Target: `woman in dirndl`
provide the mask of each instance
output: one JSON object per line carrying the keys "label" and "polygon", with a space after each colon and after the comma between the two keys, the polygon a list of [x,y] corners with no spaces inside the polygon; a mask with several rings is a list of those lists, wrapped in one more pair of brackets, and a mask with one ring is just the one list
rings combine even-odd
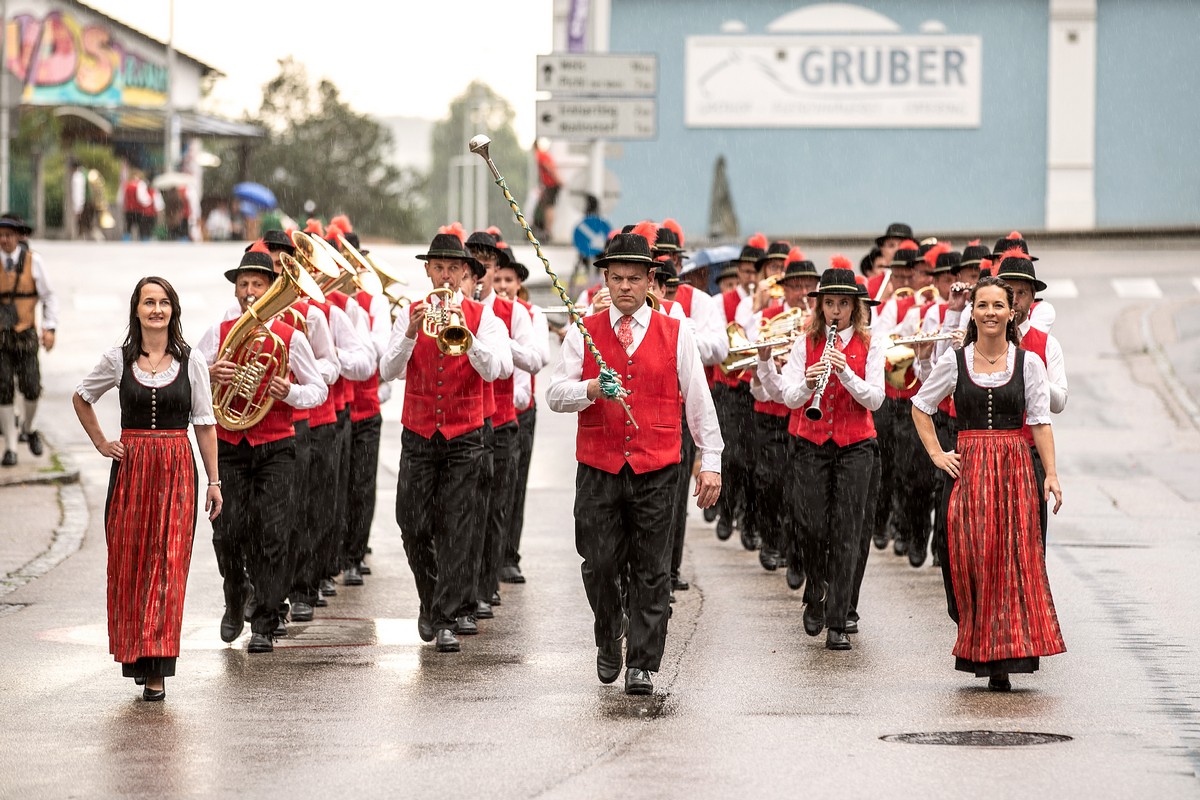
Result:
{"label": "woman in dirndl", "polygon": [[[107,597],[110,652],[122,665],[123,675],[144,686],[143,699],[154,702],[165,698],[165,678],[174,676],[179,649],[185,589],[191,557],[197,506],[197,472],[186,428],[193,425],[208,481],[204,507],[211,521],[220,513],[222,502],[218,472],[214,413],[207,365],[202,355],[188,347],[182,336],[178,295],[165,278],[145,277],[139,282],[132,293],[127,338],[122,346],[109,349],[77,389],[72,401],[80,422],[100,454],[113,460],[105,512],[105,527],[108,550]],[[119,441],[107,439],[92,405],[114,386],[119,390],[122,432]]]}
{"label": "woman in dirndl", "polygon": [[[935,465],[955,478],[948,516],[948,548],[958,629],[954,653],[958,670],[989,678],[989,689],[1009,692],[1011,674],[1037,671],[1040,657],[1066,652],[1049,587],[1039,519],[1039,499],[1055,496],[1054,513],[1061,507],[1062,493],[1056,474],[1053,437],[1049,414],[1049,387],[1044,364],[1019,347],[1019,336],[1014,319],[1012,288],[1001,279],[986,276],[975,285],[970,296],[971,316],[963,347],[939,360],[913,401],[913,418],[922,441]],[[942,451],[931,419],[942,399],[953,394],[960,428],[956,453]],[[1021,431],[1026,424],[1047,468],[1044,486],[1036,486],[1030,449]]]}

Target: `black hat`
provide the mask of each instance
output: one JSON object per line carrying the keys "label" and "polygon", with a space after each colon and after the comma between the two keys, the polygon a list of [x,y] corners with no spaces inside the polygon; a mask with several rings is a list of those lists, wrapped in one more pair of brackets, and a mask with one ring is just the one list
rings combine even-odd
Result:
{"label": "black hat", "polygon": [[1031,259],[1027,257],[1008,256],[1003,258],[994,272],[995,277],[1007,280],[1023,280],[1031,282],[1035,292],[1042,292],[1048,287],[1045,283],[1037,279],[1034,266]]}
{"label": "black hat", "polygon": [[889,225],[886,230],[885,234],[875,239],[875,245],[881,247],[883,242],[889,238],[895,238],[903,240],[910,240],[915,238],[911,227],[906,224],[897,222]]}
{"label": "black hat", "polygon": [[460,259],[466,261],[473,260],[464,248],[462,240],[456,235],[452,233],[443,233],[439,232],[432,240],[427,253],[416,255],[417,259],[425,261],[438,258],[453,259]]}
{"label": "black hat", "polygon": [[[605,251],[593,263],[598,267],[603,267],[610,263],[616,262],[639,263],[654,267],[655,263],[648,236],[653,237],[657,242],[657,230],[652,230],[656,227],[651,224],[644,223],[631,227],[629,232],[618,233],[609,241]],[[646,235],[635,231],[641,229]]]}
{"label": "black hat", "polygon": [[784,275],[778,280],[782,282],[797,277],[819,277],[820,275],[812,261],[806,258],[799,248],[791,248],[788,255]]}
{"label": "black hat", "polygon": [[973,244],[967,246],[962,253],[960,263],[951,271],[955,273],[966,267],[973,266],[979,267],[982,261],[991,259],[991,251],[985,246],[977,244]]}
{"label": "black hat", "polygon": [[[281,230],[268,230],[263,233],[262,238],[263,243],[269,248],[273,247],[277,247],[288,253],[294,255],[295,251],[295,245],[289,234]],[[252,244],[246,248],[246,253],[254,245]]]}
{"label": "black hat", "polygon": [[33,234],[33,227],[26,223],[22,217],[12,212],[5,212],[0,217],[0,228],[7,228],[16,230],[19,234],[27,236]]}
{"label": "black hat", "polygon": [[653,250],[656,255],[665,254],[672,254],[681,252],[678,237],[672,229],[665,227],[659,227],[655,244]]}
{"label": "black hat", "polygon": [[923,240],[922,240],[918,247],[918,257],[923,258],[931,250],[938,245],[938,241],[936,237],[929,237]]}
{"label": "black hat", "polygon": [[716,277],[717,282],[731,277],[736,278],[738,277],[737,261],[732,261],[726,263]]}
{"label": "black hat", "polygon": [[530,273],[527,267],[521,263],[510,258],[508,263],[499,265],[514,270],[516,273],[518,278],[522,283],[526,282],[529,278]]}
{"label": "black hat", "polygon": [[895,252],[888,267],[906,267],[911,268],[915,266],[915,262],[920,258],[919,248],[910,240],[906,240]]}
{"label": "black hat", "polygon": [[957,251],[943,252],[938,254],[935,267],[932,271],[933,274],[955,273],[963,255]]}
{"label": "black hat", "polygon": [[777,241],[771,243],[764,254],[756,260],[756,267],[761,269],[765,262],[772,260],[786,260],[792,247],[790,243],[785,241]]}
{"label": "black hat", "polygon": [[270,255],[256,250],[252,250],[244,253],[237,268],[228,270],[224,274],[227,280],[232,283],[236,283],[238,274],[243,271],[262,272],[268,274],[273,280],[276,276],[273,261]]}
{"label": "black hat", "polygon": [[1029,249],[1026,241],[1019,232],[1014,231],[1007,237],[1001,238],[997,240],[992,252],[993,261],[997,259],[1007,250],[1014,248],[1020,249],[1030,261],[1035,261],[1040,260],[1036,257],[1029,255]]}
{"label": "black hat", "polygon": [[669,256],[660,256],[655,259],[655,280],[659,280],[665,284],[669,284],[673,281],[677,284],[679,279],[675,267],[673,259]]}
{"label": "black hat", "polygon": [[743,247],[740,254],[734,261],[737,262],[750,262],[755,263],[765,255],[768,245],[765,235],[759,234],[752,235]]}
{"label": "black hat", "polygon": [[503,261],[506,257],[502,250],[498,247],[498,243],[495,236],[485,231],[474,231],[467,239],[465,244],[469,252],[471,248],[481,248],[489,250],[496,254],[498,261]]}
{"label": "black hat", "polygon": [[817,290],[810,292],[807,296],[816,298],[823,294],[851,295],[860,298],[869,305],[878,305],[878,301],[869,298],[864,287],[857,282],[853,270],[849,268],[832,267],[823,271]]}
{"label": "black hat", "polygon": [[345,232],[342,234],[347,243],[360,252],[364,252],[361,248],[361,241],[357,233],[350,231],[352,232]]}

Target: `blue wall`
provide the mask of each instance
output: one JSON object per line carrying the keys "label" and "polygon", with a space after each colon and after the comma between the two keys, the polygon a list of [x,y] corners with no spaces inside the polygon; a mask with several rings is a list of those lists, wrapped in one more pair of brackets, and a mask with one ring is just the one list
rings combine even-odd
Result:
{"label": "blue wall", "polygon": [[1195,226],[1200,223],[1200,150],[1200,3],[1190,0],[1099,0],[1097,42],[1098,47],[1096,165],[1097,227],[1140,227]]}
{"label": "blue wall", "polygon": [[[623,143],[623,157],[608,162],[622,182],[622,202],[611,214],[617,222],[673,216],[698,237],[706,233],[713,166],[718,155],[726,155],[731,188],[743,234],[759,229],[770,234],[880,233],[890,221],[906,220],[922,235],[941,232],[1043,227],[1044,222],[1048,13],[1046,0],[1020,0],[1001,3],[919,0],[864,0],[858,3],[893,18],[907,34],[917,34],[922,21],[940,19],[950,35],[981,35],[983,59],[982,127],[963,130],[689,129],[684,126],[684,39],[690,35],[718,35],[724,19],[741,19],[749,35],[764,34],[767,23],[807,3],[794,0],[732,3],[715,0],[612,0],[612,52],[656,52],[659,57],[658,141]],[[1178,94],[1177,103],[1191,99]]]}

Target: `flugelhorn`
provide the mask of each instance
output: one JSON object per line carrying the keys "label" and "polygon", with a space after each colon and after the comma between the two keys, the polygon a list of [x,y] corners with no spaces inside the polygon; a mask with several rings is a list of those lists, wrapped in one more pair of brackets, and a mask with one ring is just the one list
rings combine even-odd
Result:
{"label": "flugelhorn", "polygon": [[432,289],[425,298],[426,312],[422,322],[422,333],[435,339],[439,351],[446,355],[457,356],[466,354],[473,341],[473,337],[459,312],[451,311],[448,306],[454,299],[456,292],[448,287]]}
{"label": "flugelhorn", "polygon": [[837,330],[835,325],[828,325],[827,336],[822,359],[825,363],[825,370],[820,377],[813,393],[809,407],[805,409],[805,417],[813,421],[820,421],[824,414],[821,405],[832,371],[832,362],[828,359],[831,351],[836,345]]}

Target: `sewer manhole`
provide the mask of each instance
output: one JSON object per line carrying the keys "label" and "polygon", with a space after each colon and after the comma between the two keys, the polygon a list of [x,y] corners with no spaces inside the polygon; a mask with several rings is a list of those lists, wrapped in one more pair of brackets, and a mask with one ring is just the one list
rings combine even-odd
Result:
{"label": "sewer manhole", "polygon": [[1038,745],[1072,741],[1072,737],[1058,734],[1015,731],[997,731],[976,730],[970,731],[920,732],[887,735],[880,737],[883,741],[909,744],[978,747],[1008,747]]}

